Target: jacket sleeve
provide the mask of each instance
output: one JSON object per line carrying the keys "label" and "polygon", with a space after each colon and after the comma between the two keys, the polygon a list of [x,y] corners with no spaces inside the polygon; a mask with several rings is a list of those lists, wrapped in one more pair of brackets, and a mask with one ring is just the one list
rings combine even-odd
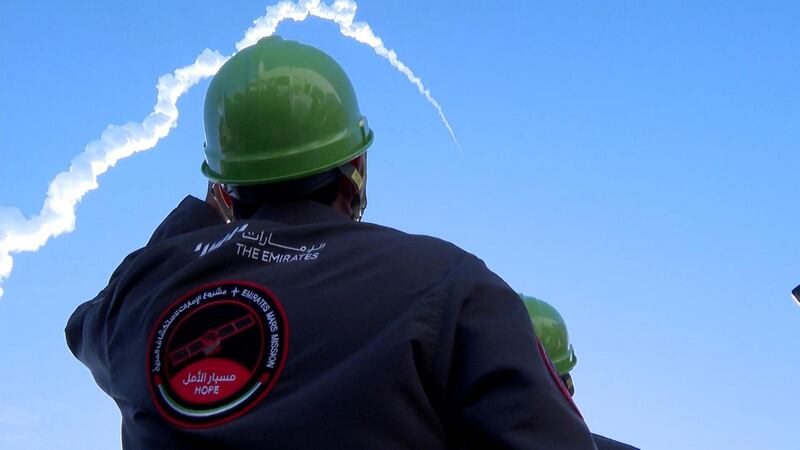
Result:
{"label": "jacket sleeve", "polygon": [[[110,303],[118,280],[133,263],[145,248],[141,248],[128,255],[115,270],[111,276],[108,285],[93,299],[79,306],[69,319],[65,332],[67,344],[74,355],[91,369],[107,366],[107,355],[101,350],[105,348],[109,316],[112,311]],[[219,215],[207,203],[188,195],[162,222],[153,234],[147,246],[151,246],[167,238],[198,229],[224,223]]]}
{"label": "jacket sleeve", "polygon": [[[66,342],[72,354],[89,369],[100,387],[112,397],[112,371],[109,350],[110,333],[114,326],[123,296],[115,295],[121,279],[125,277],[127,271],[136,265],[137,259],[147,247],[135,251],[127,256],[116,269],[110,278],[108,285],[93,299],[80,305],[72,314],[65,329]],[[147,245],[151,246],[171,237],[194,230],[224,223],[219,215],[207,203],[188,195],[164,220],[155,231]]]}
{"label": "jacket sleeve", "polygon": [[98,293],[95,298],[80,305],[69,318],[65,331],[65,336],[68,347],[75,357],[85,365],[91,372],[97,383],[105,392],[110,393],[111,380],[108,350],[108,318],[114,293],[118,279],[140,254],[141,250],[137,250],[127,256],[110,277],[108,285]]}
{"label": "jacket sleeve", "polygon": [[540,355],[530,320],[520,299],[514,291],[475,257],[471,257],[454,270],[443,295],[443,310],[434,365],[434,379],[441,393],[440,403],[443,410],[444,422],[451,445],[467,449],[596,449],[589,430],[572,403],[561,390]]}

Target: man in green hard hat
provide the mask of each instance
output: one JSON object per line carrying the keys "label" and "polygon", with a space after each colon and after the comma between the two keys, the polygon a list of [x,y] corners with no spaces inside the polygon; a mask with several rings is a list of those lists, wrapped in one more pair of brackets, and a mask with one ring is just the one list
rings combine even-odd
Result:
{"label": "man in green hard hat", "polygon": [[70,349],[91,371],[98,385],[116,401],[122,414],[122,442],[125,449],[324,449],[445,449],[456,448],[573,449],[596,448],[584,422],[548,372],[546,358],[529,344],[536,339],[520,298],[476,257],[442,240],[360,222],[366,203],[366,151],[375,136],[359,109],[351,83],[342,68],[326,53],[306,45],[271,36],[236,54],[220,70],[209,85],[204,114],[206,142],[202,172],[211,181],[207,202],[188,196],[158,227],[146,246],[128,255],[96,298],[78,307],[65,329]]}
{"label": "man in green hard hat", "polygon": [[577,360],[572,344],[570,343],[568,331],[565,322],[559,312],[550,304],[537,298],[520,294],[527,310],[536,334],[540,341],[542,346],[554,368],[561,378],[570,395],[574,395],[574,387],[570,372],[575,367]]}
{"label": "man in green hard hat", "polygon": [[[537,298],[520,294],[528,312],[537,337],[553,368],[563,380],[563,389],[567,389],[570,395],[574,395],[574,386],[570,371],[575,367],[577,360],[564,319],[558,311],[549,303]],[[599,450],[638,450],[634,447],[593,433],[594,440]]]}

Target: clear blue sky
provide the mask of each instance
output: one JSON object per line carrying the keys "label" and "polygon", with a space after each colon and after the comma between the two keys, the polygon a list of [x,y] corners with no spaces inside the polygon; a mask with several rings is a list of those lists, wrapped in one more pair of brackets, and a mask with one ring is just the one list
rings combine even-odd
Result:
{"label": "clear blue sky", "polygon": [[[488,2],[360,1],[357,18],[366,21],[424,81],[444,107],[465,150],[462,158],[433,110],[402,75],[364,46],[339,35],[336,25],[317,19],[280,25],[278,34],[317,46],[332,54],[348,70],[377,138],[370,152],[370,204],[365,220],[447,239],[478,255],[516,289],[551,301],[567,320],[579,361],[574,373],[577,401],[592,430],[649,449],[800,449],[800,309],[788,295],[800,278],[800,2],[638,2]],[[157,76],[189,63],[206,47],[226,53],[270,1],[145,1],[0,2],[0,204],[34,215],[41,207],[49,180],[109,124],[140,120],[153,108]],[[119,447],[119,412],[65,347],[62,329],[74,307],[95,295],[124,256],[145,242],[155,227],[186,193],[201,195],[206,184],[199,172],[203,138],[201,112],[206,82],[181,99],[179,126],[152,151],[121,161],[79,205],[77,231],[53,240],[39,252],[19,254],[0,307],[0,449],[110,449]]]}

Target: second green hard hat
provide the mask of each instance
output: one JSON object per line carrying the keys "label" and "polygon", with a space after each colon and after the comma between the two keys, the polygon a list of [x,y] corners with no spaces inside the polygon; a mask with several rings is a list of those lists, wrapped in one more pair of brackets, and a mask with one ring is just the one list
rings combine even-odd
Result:
{"label": "second green hard hat", "polygon": [[564,319],[552,305],[540,299],[520,294],[533,324],[535,332],[552,363],[559,375],[564,375],[569,373],[578,362],[572,345],[569,340],[569,334]]}
{"label": "second green hard hat", "polygon": [[206,144],[202,173],[214,182],[235,185],[261,184],[296,179],[320,173],[348,162],[363,153],[373,141],[373,134],[360,112],[352,84],[342,68],[327,54],[316,48],[272,35],[239,52],[223,65],[211,81],[205,100],[204,117]]}

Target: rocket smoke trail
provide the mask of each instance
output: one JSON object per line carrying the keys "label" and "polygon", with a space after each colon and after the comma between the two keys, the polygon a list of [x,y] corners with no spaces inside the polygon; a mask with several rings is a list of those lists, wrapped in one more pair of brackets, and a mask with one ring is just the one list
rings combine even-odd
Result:
{"label": "rocket smoke trail", "polygon": [[254,44],[262,37],[273,34],[278,24],[287,18],[297,21],[303,21],[310,15],[334,22],[339,25],[341,34],[371,47],[380,56],[388,60],[392,66],[405,75],[409,80],[437,111],[439,116],[460,152],[462,151],[454,132],[446,117],[440,104],[432,96],[430,92],[408,66],[398,59],[397,54],[392,50],[385,47],[381,39],[374,34],[370,26],[364,22],[354,22],[357,6],[355,2],[348,0],[335,0],[332,5],[326,5],[317,0],[295,2],[283,1],[276,5],[267,7],[267,14],[254,22],[254,26],[247,30],[243,39],[236,44],[237,51]]}
{"label": "rocket smoke trail", "polygon": [[[201,80],[214,75],[230,56],[223,56],[219,52],[206,49],[197,58],[194,63],[159,77],[157,84],[157,101],[153,109],[140,124],[131,122],[121,126],[111,124],[101,134],[100,138],[90,143],[72,160],[68,170],[60,173],[50,182],[42,209],[34,218],[26,219],[19,209],[0,207],[0,282],[11,274],[13,264],[12,253],[39,250],[50,238],[75,230],[75,207],[85,194],[99,187],[97,177],[111,168],[120,160],[139,152],[151,149],[176,126],[179,114],[177,100]],[[243,39],[236,44],[237,51],[254,44],[261,38],[273,34],[280,23],[285,20],[303,21],[310,15],[337,23],[343,35],[369,46],[380,56],[386,59],[411,82],[436,110],[460,152],[461,148],[440,104],[435,100],[419,78],[399,59],[394,51],[385,47],[382,41],[365,22],[354,22],[357,4],[350,0],[336,0],[331,4],[325,4],[318,0],[301,0],[296,3],[289,1],[282,1],[266,8],[266,14],[254,21],[254,25],[246,31]],[[0,287],[0,298],[4,293]]]}
{"label": "rocket smoke trail", "polygon": [[[177,69],[172,73],[159,77],[157,85],[157,102],[152,112],[140,123],[129,122],[122,126],[110,125],[104,130],[99,139],[88,144],[83,151],[72,160],[68,171],[61,172],[50,182],[44,204],[38,215],[31,219],[26,219],[18,209],[0,208],[0,281],[9,276],[13,265],[12,252],[35,251],[45,244],[49,238],[75,230],[75,206],[87,192],[98,187],[97,177],[115,165],[119,160],[152,148],[175,127],[179,112],[176,106],[177,99],[202,79],[214,75],[226,59],[217,52],[206,49],[192,65]],[[4,293],[0,287],[0,297]]]}

